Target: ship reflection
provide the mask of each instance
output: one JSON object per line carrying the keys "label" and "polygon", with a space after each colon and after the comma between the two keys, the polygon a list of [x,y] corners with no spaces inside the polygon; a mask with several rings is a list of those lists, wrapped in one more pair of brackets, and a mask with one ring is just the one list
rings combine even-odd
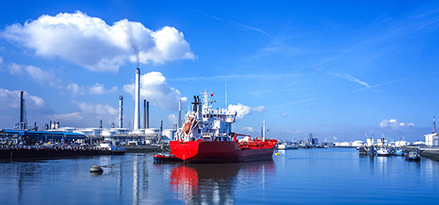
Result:
{"label": "ship reflection", "polygon": [[234,204],[233,197],[234,188],[240,186],[246,186],[258,184],[264,186],[267,176],[273,176],[275,172],[275,165],[272,159],[268,161],[264,161],[243,163],[215,164],[191,164],[183,165],[172,168],[170,175],[170,191],[177,194],[177,199],[182,200],[188,204],[213,204]]}

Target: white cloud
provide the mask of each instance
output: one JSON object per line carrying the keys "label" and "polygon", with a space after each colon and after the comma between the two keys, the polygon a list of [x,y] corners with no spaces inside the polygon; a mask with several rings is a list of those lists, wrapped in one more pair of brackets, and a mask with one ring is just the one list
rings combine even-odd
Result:
{"label": "white cloud", "polygon": [[88,88],[84,87],[86,86],[81,86],[76,83],[71,83],[65,87],[65,89],[71,91],[73,95],[84,95],[87,93],[94,95],[100,95],[111,92],[115,92],[119,90],[118,89],[117,86],[114,86],[110,89],[106,89],[103,84],[97,83],[94,85]]}
{"label": "white cloud", "polygon": [[284,112],[280,114],[284,117],[287,117],[288,115],[288,113]]}
{"label": "white cloud", "polygon": [[384,128],[392,128],[396,129],[404,127],[413,127],[414,125],[414,123],[406,123],[402,122],[400,123],[395,119],[391,119],[389,120],[384,120],[380,122],[379,127]]}
{"label": "white cloud", "polygon": [[70,122],[78,121],[84,119],[84,117],[78,112],[73,112],[75,113],[58,114],[49,115],[48,117],[49,119],[57,121]]}
{"label": "white cloud", "polygon": [[17,42],[28,48],[35,50],[35,54],[44,57],[59,57],[63,59],[85,67],[90,70],[97,71],[104,71],[117,72],[120,66],[125,64],[129,59],[133,62],[139,61],[146,64],[150,62],[159,63],[179,59],[194,59],[195,57],[191,51],[189,45],[184,38],[184,35],[175,28],[166,26],[157,31],[153,31],[147,28],[139,22],[134,22],[123,19],[109,26],[104,20],[95,17],[91,17],[79,10],[74,13],[60,13],[55,16],[45,15],[40,16],[37,20],[28,21],[22,25],[16,24],[6,27],[5,31],[1,33],[1,36],[9,40]]}
{"label": "white cloud", "polygon": [[252,132],[255,130],[251,127],[243,127],[242,130],[248,132]]}
{"label": "white cloud", "polygon": [[371,86],[367,83],[349,74],[345,73],[329,73],[329,74],[334,76],[337,77],[345,79],[351,82],[357,83],[364,86],[368,89],[371,89],[373,91],[378,92],[371,87],[373,86]]}
{"label": "white cloud", "polygon": [[251,113],[251,107],[244,105],[243,105],[240,103],[236,104],[238,105],[234,105],[230,104],[228,108],[229,110],[236,111],[237,113],[236,119],[243,119],[246,115]]}
{"label": "white cloud", "polygon": [[[18,109],[20,104],[20,91],[18,90],[9,90],[1,88],[0,89],[0,106],[0,110],[5,109]],[[27,110],[28,109],[32,109],[36,108],[37,109],[41,108],[46,105],[45,104],[44,100],[40,97],[31,95],[25,91],[24,90],[23,95],[23,96],[25,100]]]}
{"label": "white cloud", "polygon": [[173,124],[177,124],[177,116],[174,114],[170,114],[168,117],[168,122],[169,120],[170,124],[175,125]]}
{"label": "white cloud", "polygon": [[228,108],[229,110],[236,111],[237,113],[236,119],[242,119],[247,115],[252,113],[253,112],[261,112],[265,111],[265,107],[264,106],[260,106],[253,108],[250,107],[242,104],[240,103],[236,104],[238,105],[234,105],[230,104]]}
{"label": "white cloud", "polygon": [[87,115],[91,115],[96,116],[96,117],[101,119],[103,118],[107,118],[117,116],[118,112],[118,110],[108,105],[104,104],[94,104],[82,102],[78,102],[74,101],[74,104],[76,104],[83,114]]}
{"label": "white cloud", "polygon": [[77,106],[80,111],[76,112],[68,113],[55,114],[47,115],[46,118],[50,120],[60,121],[63,125],[67,126],[86,127],[97,127],[100,120],[103,120],[104,126],[110,126],[112,122],[117,122],[118,118],[118,110],[106,104],[94,104],[90,103],[73,101],[73,103]]}
{"label": "white cloud", "polygon": [[74,83],[70,83],[70,84],[66,86],[66,89],[71,91],[73,94],[74,95],[83,95],[85,92],[84,88],[80,87],[78,84]]}
{"label": "white cloud", "polygon": [[58,87],[59,81],[53,73],[46,71],[32,65],[20,65],[15,63],[11,63],[8,67],[10,74],[15,75],[26,75],[28,76],[36,82],[41,85],[43,85],[47,84],[53,87]]}
{"label": "white cloud", "polygon": [[103,94],[105,93],[105,89],[103,85],[98,83],[97,83],[91,87],[89,91],[92,94]]}
{"label": "white cloud", "polygon": [[[180,98],[184,104],[188,99],[185,97],[181,97],[180,91],[172,87],[166,82],[166,78],[159,72],[152,72],[145,74],[140,77],[141,90],[140,91],[141,99],[145,99],[149,101],[151,105],[157,106],[163,109],[169,109],[174,110],[178,109],[178,102]],[[123,89],[128,93],[134,96],[135,88],[134,82],[133,84],[126,84]]]}
{"label": "white cloud", "polygon": [[265,111],[265,107],[263,106],[260,106],[253,108],[253,111],[258,112],[264,112]]}
{"label": "white cloud", "polygon": [[265,111],[265,107],[264,106],[260,106],[252,108],[246,105],[244,105],[240,103],[236,104],[238,105],[234,105],[230,104],[228,109],[237,112],[236,119],[240,120],[241,119],[242,119],[247,115],[253,112],[263,112]]}

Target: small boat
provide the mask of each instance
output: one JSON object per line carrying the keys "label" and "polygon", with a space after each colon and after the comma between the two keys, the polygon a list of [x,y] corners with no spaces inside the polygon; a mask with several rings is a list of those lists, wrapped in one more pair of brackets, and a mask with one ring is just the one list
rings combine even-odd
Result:
{"label": "small boat", "polygon": [[357,148],[359,151],[359,155],[367,155],[368,153],[366,147],[362,146],[361,147],[357,147]]}
{"label": "small boat", "polygon": [[419,153],[415,152],[412,151],[405,155],[405,159],[409,161],[418,161],[420,160],[420,156]]}
{"label": "small boat", "polygon": [[375,152],[377,152],[377,156],[390,156],[390,153],[388,149],[383,147],[382,147]]}
{"label": "small boat", "polygon": [[394,153],[394,155],[399,156],[403,156],[403,152],[401,148],[397,148]]}
{"label": "small boat", "polygon": [[278,144],[277,147],[278,150],[287,150],[288,148],[287,144],[285,144],[281,143],[283,144]]}
{"label": "small boat", "polygon": [[182,160],[176,157],[171,153],[167,154],[159,154],[153,155],[154,162],[157,163],[175,162],[181,162]]}

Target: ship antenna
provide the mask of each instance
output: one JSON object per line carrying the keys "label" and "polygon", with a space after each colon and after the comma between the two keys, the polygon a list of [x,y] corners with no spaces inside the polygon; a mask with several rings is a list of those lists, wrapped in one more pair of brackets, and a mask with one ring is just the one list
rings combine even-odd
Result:
{"label": "ship antenna", "polygon": [[227,96],[227,75],[225,78],[225,103],[226,109],[228,107]]}

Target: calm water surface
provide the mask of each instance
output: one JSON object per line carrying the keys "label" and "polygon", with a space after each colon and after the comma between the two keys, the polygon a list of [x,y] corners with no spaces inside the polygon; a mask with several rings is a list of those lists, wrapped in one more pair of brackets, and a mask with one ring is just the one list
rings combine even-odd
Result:
{"label": "calm water surface", "polygon": [[[151,154],[126,154],[122,156],[103,156],[67,159],[0,162],[0,204],[202,204],[292,204],[315,204],[319,203],[332,204],[369,204],[373,203],[386,204],[390,203],[411,204],[417,203],[430,204],[438,204],[439,197],[439,162],[423,158],[420,162],[409,162],[400,157],[360,157],[356,149],[325,149],[295,150],[280,151],[280,155],[273,156],[273,160],[261,162],[225,164],[199,164],[195,165],[171,164],[153,164]],[[96,165],[111,165],[111,168],[104,168],[104,173],[98,176],[89,174],[89,167]]]}

